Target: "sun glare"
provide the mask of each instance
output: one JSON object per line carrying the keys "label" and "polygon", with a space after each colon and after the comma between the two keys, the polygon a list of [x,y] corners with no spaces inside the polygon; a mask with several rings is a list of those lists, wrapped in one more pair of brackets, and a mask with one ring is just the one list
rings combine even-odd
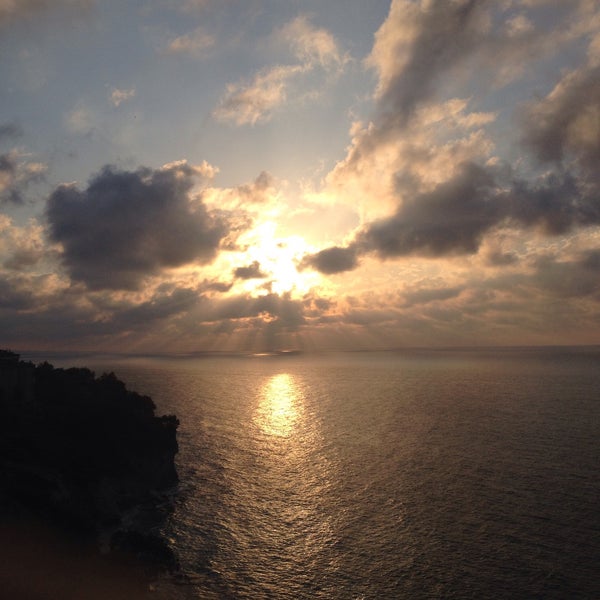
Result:
{"label": "sun glare", "polygon": [[261,290],[265,293],[270,292],[278,294],[290,293],[301,296],[306,293],[319,282],[320,276],[314,271],[299,271],[297,267],[302,257],[311,251],[303,238],[299,236],[277,237],[276,232],[277,225],[272,222],[265,222],[253,231],[253,241],[249,246],[245,256],[249,257],[249,262],[257,261],[264,276],[262,280],[256,279],[250,280],[245,283],[246,290],[253,292]]}

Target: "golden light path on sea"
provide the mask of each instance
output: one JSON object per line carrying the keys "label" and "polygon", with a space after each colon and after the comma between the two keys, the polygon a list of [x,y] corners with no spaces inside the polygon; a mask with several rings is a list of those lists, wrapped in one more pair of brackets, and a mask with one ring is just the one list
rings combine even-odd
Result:
{"label": "golden light path on sea", "polygon": [[260,394],[260,401],[255,416],[255,422],[264,433],[272,436],[289,437],[296,427],[301,409],[302,394],[292,375],[285,373],[280,373],[270,377],[264,385]]}

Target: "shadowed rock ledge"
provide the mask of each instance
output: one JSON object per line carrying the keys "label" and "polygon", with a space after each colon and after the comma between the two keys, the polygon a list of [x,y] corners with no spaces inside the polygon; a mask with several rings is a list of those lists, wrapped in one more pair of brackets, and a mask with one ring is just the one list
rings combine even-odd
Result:
{"label": "shadowed rock ledge", "polygon": [[87,544],[101,545],[104,552],[136,558],[152,570],[176,570],[177,559],[159,532],[172,506],[171,500],[178,480],[174,459],[178,449],[176,433],[179,422],[175,416],[155,416],[155,404],[150,398],[129,390],[111,373],[97,377],[87,368],[58,369],[47,363],[37,365],[19,360],[18,354],[0,350],[0,516],[5,523],[31,518],[48,524]]}

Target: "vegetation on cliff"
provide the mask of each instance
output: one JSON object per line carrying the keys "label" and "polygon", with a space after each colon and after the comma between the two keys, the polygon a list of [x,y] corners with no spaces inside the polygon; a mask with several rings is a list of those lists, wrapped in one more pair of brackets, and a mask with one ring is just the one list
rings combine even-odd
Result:
{"label": "vegetation on cliff", "polygon": [[[112,373],[98,376],[86,368],[55,368],[47,363],[36,365],[20,361],[18,355],[4,351],[0,357],[0,469],[2,481],[0,508],[4,515],[30,513],[90,539],[109,533],[108,546],[125,548],[140,537],[129,517],[126,524],[123,516],[144,505],[146,513],[153,507],[157,514],[168,505],[160,495],[178,482],[174,459],[178,449],[176,437],[178,421],[175,416],[155,416],[155,404],[150,398],[131,391]],[[160,544],[157,538],[151,541]]]}

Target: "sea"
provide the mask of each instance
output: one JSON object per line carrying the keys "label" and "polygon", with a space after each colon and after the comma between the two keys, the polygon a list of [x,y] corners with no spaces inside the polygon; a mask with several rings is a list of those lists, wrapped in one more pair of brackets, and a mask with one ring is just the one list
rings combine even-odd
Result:
{"label": "sea", "polygon": [[130,388],[153,397],[160,414],[176,414],[180,421],[177,466],[181,481],[175,497],[175,507],[162,531],[180,560],[181,574],[176,581],[164,582],[173,598],[290,599],[598,599],[600,594],[600,347],[552,348],[430,349],[372,352],[160,356],[70,355],[43,356],[56,366],[88,366],[98,374],[113,370]]}

